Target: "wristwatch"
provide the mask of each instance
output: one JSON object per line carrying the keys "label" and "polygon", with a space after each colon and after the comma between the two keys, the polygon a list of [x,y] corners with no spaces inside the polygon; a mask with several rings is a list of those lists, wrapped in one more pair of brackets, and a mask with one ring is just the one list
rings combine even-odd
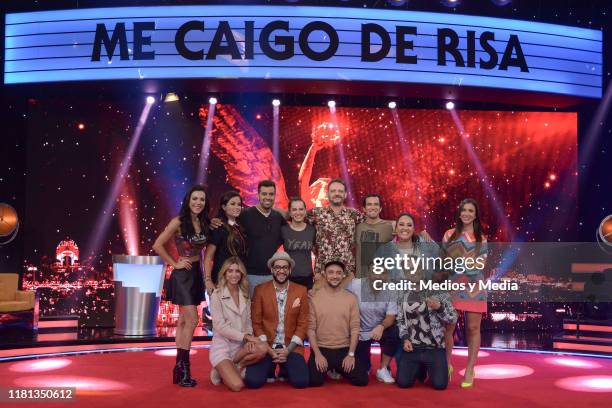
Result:
{"label": "wristwatch", "polygon": [[350,357],[355,357],[355,353],[350,351],[348,353],[349,358]]}

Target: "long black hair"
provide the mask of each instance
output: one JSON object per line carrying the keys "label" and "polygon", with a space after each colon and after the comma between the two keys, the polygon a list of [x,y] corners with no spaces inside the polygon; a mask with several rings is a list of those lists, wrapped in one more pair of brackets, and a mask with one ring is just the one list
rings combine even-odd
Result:
{"label": "long black hair", "polygon": [[245,232],[242,226],[238,223],[233,227],[229,225],[228,219],[223,206],[226,206],[230,200],[236,197],[240,198],[241,205],[242,203],[242,199],[239,193],[234,190],[229,190],[222,195],[220,199],[217,215],[217,217],[223,220],[223,227],[228,232],[228,236],[226,244],[229,251],[233,256],[242,256],[246,255],[247,247],[245,236]]}
{"label": "long black hair", "polygon": [[480,212],[479,207],[475,199],[467,198],[462,200],[457,209],[455,220],[455,228],[449,240],[452,241],[461,235],[463,231],[463,223],[461,219],[461,214],[463,207],[467,204],[472,204],[475,209],[475,218],[473,222],[473,226],[474,234],[476,242],[482,242],[483,230],[480,219]]}
{"label": "long black hair", "polygon": [[208,234],[210,222],[209,215],[210,206],[209,205],[209,197],[204,187],[200,185],[193,185],[185,195],[182,201],[179,215],[180,225],[180,232],[182,236],[186,238],[195,235],[195,229],[192,222],[191,213],[189,206],[190,199],[193,192],[200,191],[204,192],[205,196],[205,204],[203,210],[198,215],[201,231],[206,235]]}

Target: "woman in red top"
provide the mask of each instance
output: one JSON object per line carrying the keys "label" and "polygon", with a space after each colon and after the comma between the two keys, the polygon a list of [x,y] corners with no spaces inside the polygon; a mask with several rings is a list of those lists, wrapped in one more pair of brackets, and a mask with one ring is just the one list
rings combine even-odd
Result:
{"label": "woman in red top", "polygon": [[[206,243],[209,227],[209,206],[207,194],[202,186],[193,186],[183,199],[179,215],[173,218],[156,240],[153,246],[154,251],[168,264],[172,266],[173,270],[166,286],[166,299],[179,306],[179,316],[176,329],[177,358],[173,373],[173,383],[186,387],[194,387],[197,383],[190,375],[189,353],[194,332],[199,322],[197,308],[203,299],[204,287],[204,282],[201,264],[201,252]],[[174,237],[179,259],[175,260],[163,246]]]}

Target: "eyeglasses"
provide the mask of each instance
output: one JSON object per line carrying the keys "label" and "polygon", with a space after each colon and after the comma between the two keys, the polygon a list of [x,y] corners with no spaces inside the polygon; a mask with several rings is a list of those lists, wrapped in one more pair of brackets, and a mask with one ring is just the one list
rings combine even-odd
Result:
{"label": "eyeglasses", "polygon": [[277,271],[289,271],[290,267],[287,265],[283,266],[274,266],[273,265],[272,270]]}

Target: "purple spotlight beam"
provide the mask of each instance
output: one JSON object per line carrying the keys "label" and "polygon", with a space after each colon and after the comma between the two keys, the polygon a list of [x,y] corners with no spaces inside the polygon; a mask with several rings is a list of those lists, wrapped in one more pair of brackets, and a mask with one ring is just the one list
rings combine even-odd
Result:
{"label": "purple spotlight beam", "polygon": [[197,184],[201,185],[205,183],[207,179],[207,174],[210,151],[211,138],[212,136],[213,120],[215,112],[216,103],[209,103],[209,107],[206,126],[201,152],[197,176]]}
{"label": "purple spotlight beam", "polygon": [[110,214],[116,206],[116,201],[123,183],[133,159],[134,154],[153,104],[147,101],[143,109],[125,155],[124,159],[120,164],[112,183],[110,191],[105,200],[102,210],[97,219],[90,240],[88,247],[87,254],[95,256],[99,254],[100,247],[109,225],[112,218]]}
{"label": "purple spotlight beam", "polygon": [[456,126],[460,133],[461,139],[471,161],[476,168],[478,175],[482,180],[482,184],[487,194],[489,195],[495,214],[504,227],[510,234],[510,239],[512,239],[512,227],[508,221],[505,212],[500,203],[500,199],[490,184],[490,180],[480,160],[476,154],[472,145],[466,136],[464,127],[455,109],[449,110],[449,111]]}
{"label": "purple spotlight beam", "polygon": [[[278,105],[274,103],[273,108],[273,155],[276,162],[280,164],[280,153],[279,142],[280,144],[279,135],[279,113],[280,109]],[[274,178],[277,179],[279,175],[278,176],[276,169],[280,167],[274,167]]]}
{"label": "purple spotlight beam", "polygon": [[585,135],[583,146],[579,154],[578,165],[578,169],[588,172],[587,165],[591,162],[594,149],[598,146],[600,138],[602,134],[602,130],[604,123],[608,117],[608,113],[610,109],[610,105],[612,101],[612,81],[609,81],[606,91],[598,106],[596,111]]}
{"label": "purple spotlight beam", "polygon": [[[350,177],[348,170],[346,158],[342,138],[338,142],[338,150],[340,161],[340,166],[342,175],[342,179],[345,181],[347,188],[347,195],[348,203],[350,207],[355,208],[355,202],[352,185]],[[331,104],[329,107],[332,121],[336,129],[339,129],[337,117],[335,104]]]}
{"label": "purple spotlight beam", "polygon": [[[406,166],[409,180],[414,180],[415,176],[414,167],[410,158],[410,150],[400,118],[397,109],[394,108],[390,108],[394,124],[396,128],[397,135],[399,140],[400,147],[402,151],[402,155],[405,161]],[[419,183],[414,183],[413,187],[418,201],[417,200],[418,205],[422,205],[421,193],[419,187]],[[428,230],[429,228],[429,224],[426,217],[424,220],[425,229]]]}

